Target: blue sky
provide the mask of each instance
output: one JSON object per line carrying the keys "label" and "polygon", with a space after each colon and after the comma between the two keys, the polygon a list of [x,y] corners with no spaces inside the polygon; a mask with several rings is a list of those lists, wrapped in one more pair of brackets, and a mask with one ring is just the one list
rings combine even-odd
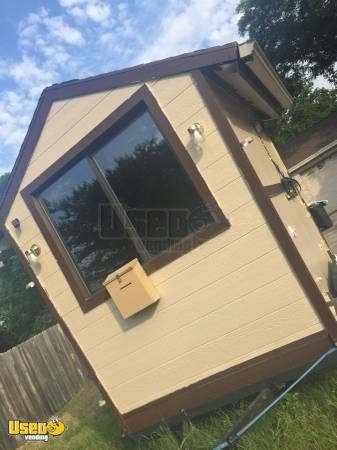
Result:
{"label": "blue sky", "polygon": [[128,66],[161,58],[204,47],[225,43],[239,38],[237,30],[237,17],[235,13],[236,0],[147,0],[129,1],[89,0],[0,0],[0,174],[11,169],[30,121],[39,96],[44,87],[57,82],[101,73]]}

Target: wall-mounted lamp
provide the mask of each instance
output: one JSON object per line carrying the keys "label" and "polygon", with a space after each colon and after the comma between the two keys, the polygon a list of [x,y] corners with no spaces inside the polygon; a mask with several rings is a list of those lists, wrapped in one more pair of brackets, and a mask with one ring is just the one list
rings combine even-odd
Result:
{"label": "wall-mounted lamp", "polygon": [[36,263],[37,263],[37,258],[41,253],[41,248],[36,244],[32,244],[32,245],[29,250],[25,251],[25,254],[29,262],[33,264]]}
{"label": "wall-mounted lamp", "polygon": [[248,145],[254,141],[254,137],[252,136],[250,136],[244,139],[244,140],[240,142],[241,147],[244,148],[248,146]]}
{"label": "wall-mounted lamp", "polygon": [[17,218],[13,219],[11,222],[12,226],[16,229],[20,228],[20,220]]}
{"label": "wall-mounted lamp", "polygon": [[199,123],[193,123],[188,129],[189,134],[190,134],[194,144],[199,145],[203,142],[204,142],[205,138],[204,134],[204,130],[203,126]]}

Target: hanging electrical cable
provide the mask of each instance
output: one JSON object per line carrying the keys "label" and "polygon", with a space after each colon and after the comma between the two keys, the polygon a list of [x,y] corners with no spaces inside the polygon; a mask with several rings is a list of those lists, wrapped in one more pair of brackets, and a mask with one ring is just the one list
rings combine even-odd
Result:
{"label": "hanging electrical cable", "polygon": [[332,347],[326,352],[322,355],[292,383],[274,400],[258,414],[237,432],[229,437],[223,442],[218,444],[213,450],[222,450],[228,448],[234,444],[270,410],[278,403],[299,383],[320,364],[329,356],[337,351],[337,347]]}
{"label": "hanging electrical cable", "polygon": [[300,194],[301,190],[301,186],[299,182],[294,178],[288,176],[282,171],[280,167],[275,161],[271,155],[268,148],[266,144],[261,136],[259,136],[260,139],[262,143],[269,158],[279,174],[281,179],[281,183],[286,193],[287,199],[291,199],[295,197]]}

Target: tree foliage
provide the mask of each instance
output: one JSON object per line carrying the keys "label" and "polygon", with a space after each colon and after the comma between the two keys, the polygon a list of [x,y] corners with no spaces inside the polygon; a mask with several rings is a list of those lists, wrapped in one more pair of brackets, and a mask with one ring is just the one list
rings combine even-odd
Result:
{"label": "tree foliage", "polygon": [[292,106],[282,114],[281,118],[274,130],[274,138],[277,143],[282,144],[286,143],[289,139],[308,128],[315,123],[323,119],[332,113],[337,110],[337,89],[327,89],[321,88],[313,89],[312,83],[309,83],[304,86],[302,90],[297,96]]}
{"label": "tree foliage", "polygon": [[5,351],[34,335],[53,325],[55,322],[48,309],[42,300],[35,287],[30,289],[26,289],[26,285],[31,281],[22,266],[18,258],[12,249],[1,251],[1,258],[5,265],[0,270],[0,352]]}
{"label": "tree foliage", "polygon": [[239,22],[239,30],[241,34],[248,34],[250,39],[256,39],[262,47],[273,65],[281,76],[285,79],[313,79],[319,75],[323,75],[333,83],[337,81],[334,65],[337,60],[337,35],[336,31],[337,17],[337,0],[240,0],[237,10],[241,16]]}
{"label": "tree foliage", "polygon": [[6,173],[0,176],[0,200],[4,192],[8,181],[10,176],[10,173]]}
{"label": "tree foliage", "polygon": [[[54,324],[55,322],[48,309],[35,288],[27,290],[26,285],[30,280],[14,251],[11,249],[1,251],[1,260],[4,265],[0,269],[0,352],[3,352]],[[10,174],[6,173],[0,177],[0,198],[5,190]]]}
{"label": "tree foliage", "polygon": [[[277,143],[284,143],[290,138],[337,110],[337,77],[335,66],[337,59],[337,35],[336,31],[337,17],[337,2],[333,0],[240,0],[237,10],[241,16],[239,20],[239,29],[240,33],[258,41],[276,70],[283,79],[287,87],[294,98],[294,104],[286,111],[282,115],[281,119],[273,125],[272,134]],[[336,86],[332,89],[314,88],[313,81],[319,74]]]}

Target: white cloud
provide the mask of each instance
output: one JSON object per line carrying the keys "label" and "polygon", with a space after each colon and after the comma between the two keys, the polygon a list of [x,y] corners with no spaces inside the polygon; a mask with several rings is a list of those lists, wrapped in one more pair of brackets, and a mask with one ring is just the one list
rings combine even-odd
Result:
{"label": "white cloud", "polygon": [[81,45],[85,42],[83,36],[80,30],[66,23],[65,18],[61,16],[50,16],[48,12],[45,8],[40,8],[39,12],[29,14],[27,18],[21,21],[18,26],[20,43],[23,47],[33,45],[38,38],[42,36],[45,40],[47,39],[55,44],[55,41],[71,45]]}
{"label": "white cloud", "polygon": [[110,6],[106,4],[102,3],[98,3],[88,4],[86,8],[86,12],[88,17],[92,20],[99,23],[104,22],[109,18],[111,13]]}
{"label": "white cloud", "polygon": [[62,9],[57,15],[53,14],[45,7],[31,12],[18,25],[18,56],[14,59],[0,59],[0,80],[4,87],[0,92],[0,169],[11,166],[7,161],[13,161],[26,132],[40,93],[47,85],[65,80],[93,75],[147,61],[174,55],[195,49],[228,42],[238,38],[235,9],[237,0],[170,0],[166,2],[159,2],[155,0],[140,0],[131,4],[125,1],[91,0],[57,0]]}
{"label": "white cloud", "polygon": [[76,6],[67,10],[67,12],[77,19],[86,20],[86,14],[85,9],[82,8],[78,6]]}
{"label": "white cloud", "polygon": [[67,23],[65,18],[58,16],[51,16],[46,9],[42,8],[38,12],[30,14],[18,24],[18,42],[21,53],[20,59],[14,60],[0,61],[0,74],[2,81],[10,85],[0,92],[0,164],[3,168],[8,166],[7,161],[13,160],[23,140],[39,96],[44,88],[60,80],[61,74],[67,66],[74,67],[73,63],[69,63],[70,54],[65,47],[76,47],[84,42],[81,32]]}
{"label": "white cloud", "polygon": [[22,88],[26,89],[28,94],[33,97],[42,91],[45,86],[49,85],[55,81],[56,74],[44,68],[39,67],[36,62],[32,59],[26,56],[24,56],[22,60],[19,62],[11,65],[8,72],[14,81]]}
{"label": "white cloud", "polygon": [[178,0],[171,0],[167,9],[168,13],[163,15],[163,19],[158,27],[157,38],[150,46],[143,50],[137,58],[138,62],[145,62],[170,56],[196,49],[204,46],[220,44],[235,40],[239,38],[236,24],[237,18],[235,12],[235,8],[238,3],[234,0],[205,0],[201,2],[198,0],[192,0],[183,2]]}
{"label": "white cloud", "polygon": [[59,4],[63,7],[69,8],[70,7],[81,4],[87,3],[88,0],[59,0]]}
{"label": "white cloud", "polygon": [[99,37],[100,42],[104,45],[109,44],[113,44],[117,43],[117,37],[114,33],[110,32],[108,32],[101,34]]}
{"label": "white cloud", "polygon": [[128,12],[128,4],[123,2],[122,2],[117,5],[118,16],[119,20],[123,20],[127,18]]}
{"label": "white cloud", "polygon": [[20,93],[13,91],[8,91],[1,94],[0,107],[0,139],[3,148],[9,148],[13,150],[14,155],[21,144],[31,117],[31,112],[35,102],[22,93]]}
{"label": "white cloud", "polygon": [[56,17],[47,17],[44,19],[44,23],[46,26],[52,37],[54,37],[60,41],[69,44],[77,45],[81,45],[84,43],[84,39],[82,33],[77,29],[66,24],[61,16]]}
{"label": "white cloud", "polygon": [[61,45],[51,45],[46,42],[40,42],[39,47],[47,59],[49,63],[49,67],[55,67],[53,66],[59,67],[63,65],[68,62],[71,57],[70,53],[66,51],[64,47]]}
{"label": "white cloud", "polygon": [[109,4],[103,0],[59,0],[59,4],[71,15],[76,18],[82,20],[90,20],[103,26],[107,26],[112,24],[112,22],[108,20],[111,16],[111,8]]}
{"label": "white cloud", "polygon": [[[12,165],[0,165],[0,176],[11,171],[12,167]],[[0,267],[2,267],[1,265]]]}

